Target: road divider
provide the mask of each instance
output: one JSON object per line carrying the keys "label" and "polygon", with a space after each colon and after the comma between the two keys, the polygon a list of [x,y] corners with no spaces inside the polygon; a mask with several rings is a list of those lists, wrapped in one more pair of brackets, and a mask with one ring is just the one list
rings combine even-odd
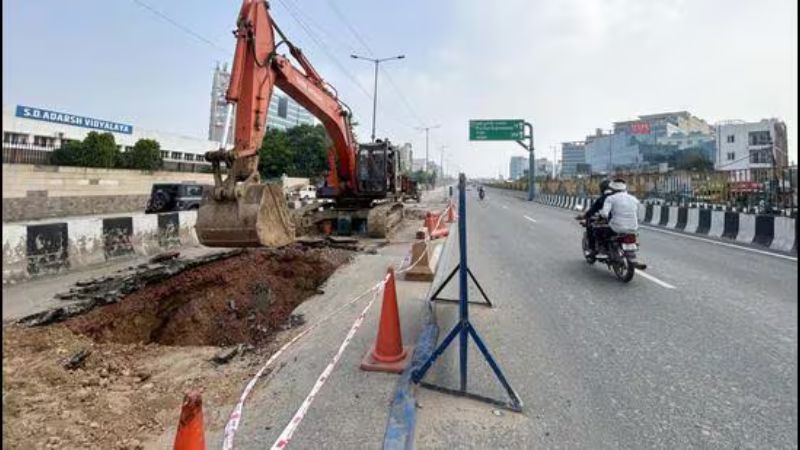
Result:
{"label": "road divider", "polygon": [[[695,234],[746,245],[793,254],[797,254],[797,231],[795,218],[777,215],[752,214],[719,208],[714,209],[708,204],[692,204],[687,206],[646,202],[639,205],[638,216],[641,224],[679,231],[681,236]],[[591,203],[597,197],[541,194],[536,201],[545,205],[584,211],[588,209]]]}

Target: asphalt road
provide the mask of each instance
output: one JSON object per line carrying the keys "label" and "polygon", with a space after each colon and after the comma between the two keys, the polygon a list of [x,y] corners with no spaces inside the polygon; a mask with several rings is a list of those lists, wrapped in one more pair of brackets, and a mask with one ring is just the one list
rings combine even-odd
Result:
{"label": "asphalt road", "polygon": [[[582,229],[573,218],[576,213],[521,200],[510,193],[488,189],[486,201],[478,201],[476,191],[469,191],[467,209],[469,265],[497,307],[492,308],[470,307],[472,321],[526,405],[523,414],[495,411],[493,406],[422,389],[418,390],[419,413],[416,436],[417,448],[567,448],[571,449],[710,448],[797,448],[797,262],[642,228],[640,259],[650,265],[644,275],[639,272],[629,284],[620,283],[604,265],[588,265],[582,258],[580,243]],[[469,391],[497,398],[506,395],[471,344]],[[430,371],[426,381],[455,388],[459,385],[457,354],[452,346]],[[456,322],[456,306],[438,303],[436,312],[441,338]],[[479,300],[477,289],[470,288],[471,300]],[[444,293],[456,296],[455,284]]]}

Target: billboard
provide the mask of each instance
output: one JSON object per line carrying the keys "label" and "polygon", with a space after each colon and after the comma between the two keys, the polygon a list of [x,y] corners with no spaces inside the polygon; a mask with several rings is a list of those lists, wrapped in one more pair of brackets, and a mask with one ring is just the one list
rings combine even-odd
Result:
{"label": "billboard", "polygon": [[124,124],[67,113],[59,112],[33,107],[22,105],[17,105],[15,116],[23,118],[43,121],[87,128],[91,128],[114,133],[132,134],[133,130],[133,126],[128,124]]}
{"label": "billboard", "polygon": [[642,134],[650,134],[650,126],[648,122],[635,122],[630,125],[629,129],[630,133],[635,135]]}

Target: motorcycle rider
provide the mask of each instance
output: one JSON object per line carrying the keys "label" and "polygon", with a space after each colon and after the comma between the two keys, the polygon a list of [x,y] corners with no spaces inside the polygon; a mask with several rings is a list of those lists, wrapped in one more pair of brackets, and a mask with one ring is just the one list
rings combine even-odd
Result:
{"label": "motorcycle rider", "polygon": [[482,185],[478,187],[478,190],[479,196],[481,200],[484,199],[485,194],[484,189],[484,188]]}
{"label": "motorcycle rider", "polygon": [[596,227],[593,227],[589,219],[597,213],[603,208],[605,199],[614,192],[609,188],[610,180],[605,179],[601,181],[599,186],[601,195],[596,199],[588,210],[583,214],[576,216],[576,220],[587,220],[587,237],[589,249],[587,256],[595,256],[597,252],[595,248],[596,238]]}
{"label": "motorcycle rider", "polygon": [[609,228],[598,229],[597,237],[602,242],[610,237],[614,234],[621,234],[636,233],[639,227],[638,222],[638,207],[639,203],[638,199],[627,192],[627,187],[625,181],[620,178],[616,178],[609,185],[609,189],[613,191],[611,195],[607,196],[604,201],[603,206],[599,213],[602,217],[607,219],[609,224]]}

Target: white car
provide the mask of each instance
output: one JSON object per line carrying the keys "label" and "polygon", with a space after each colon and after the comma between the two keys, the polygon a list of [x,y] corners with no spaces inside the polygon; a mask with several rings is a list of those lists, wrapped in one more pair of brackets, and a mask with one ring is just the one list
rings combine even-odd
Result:
{"label": "white car", "polygon": [[298,191],[298,195],[301,200],[310,199],[315,199],[317,195],[316,194],[316,188],[313,186],[309,185],[302,188]]}

